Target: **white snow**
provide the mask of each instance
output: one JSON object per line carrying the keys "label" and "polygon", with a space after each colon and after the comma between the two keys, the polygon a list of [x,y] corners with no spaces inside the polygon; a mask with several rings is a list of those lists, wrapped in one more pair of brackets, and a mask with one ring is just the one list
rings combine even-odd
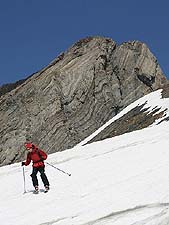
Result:
{"label": "white snow", "polygon": [[[50,192],[46,193],[40,192],[37,196],[32,193],[33,188],[30,175],[32,170],[31,166],[25,167],[26,185],[27,194],[23,194],[24,190],[23,179],[23,167],[18,163],[0,168],[0,219],[2,225],[144,225],[165,225],[169,224],[169,128],[169,122],[163,122],[158,125],[154,125],[144,129],[94,143],[89,145],[81,146],[84,142],[72,149],[50,155],[47,160],[51,164],[73,175],[69,176],[46,164],[46,173],[49,179],[51,186]],[[150,110],[156,106],[161,107],[161,111],[167,107],[166,116],[168,115],[169,99],[161,99],[161,89],[144,97],[132,104],[110,121],[114,120],[123,115],[135,105],[141,104],[146,101],[149,106],[151,106]],[[39,176],[40,188],[44,188]],[[98,130],[93,136],[99,132]]]}

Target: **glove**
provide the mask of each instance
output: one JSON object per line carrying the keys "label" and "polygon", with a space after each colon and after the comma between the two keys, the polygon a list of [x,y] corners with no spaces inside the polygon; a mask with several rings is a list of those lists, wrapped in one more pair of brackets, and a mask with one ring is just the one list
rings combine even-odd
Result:
{"label": "glove", "polygon": [[25,164],[25,162],[22,162],[21,165],[24,166]]}

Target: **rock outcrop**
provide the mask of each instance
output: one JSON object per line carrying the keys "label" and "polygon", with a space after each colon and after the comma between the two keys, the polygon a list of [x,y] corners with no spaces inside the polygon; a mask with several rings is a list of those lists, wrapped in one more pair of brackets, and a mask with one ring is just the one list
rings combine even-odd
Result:
{"label": "rock outcrop", "polygon": [[76,43],[69,49],[56,58],[49,66],[34,74],[15,87],[2,93],[0,100],[0,165],[10,164],[14,162],[22,160],[24,156],[24,151],[23,144],[26,140],[30,140],[49,153],[65,150],[74,146],[92,133],[129,104],[137,99],[154,90],[161,88],[167,81],[156,59],[144,43],[137,41],[127,42],[117,46],[115,42],[109,38],[95,37],[90,37],[81,40]]}

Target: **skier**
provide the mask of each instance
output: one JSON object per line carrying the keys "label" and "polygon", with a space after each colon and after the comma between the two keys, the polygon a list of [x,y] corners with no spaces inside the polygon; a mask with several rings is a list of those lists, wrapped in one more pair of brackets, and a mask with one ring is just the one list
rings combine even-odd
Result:
{"label": "skier", "polygon": [[37,173],[40,172],[41,178],[45,188],[45,192],[47,192],[49,189],[49,182],[47,177],[45,173],[45,167],[44,160],[46,160],[47,156],[47,154],[43,151],[42,150],[37,148],[37,146],[31,143],[25,143],[25,146],[28,151],[27,158],[25,162],[22,162],[22,166],[28,166],[30,163],[32,159],[33,163],[33,170],[31,175],[32,179],[32,182],[35,189],[34,193],[38,193],[39,192],[39,188],[37,176]]}

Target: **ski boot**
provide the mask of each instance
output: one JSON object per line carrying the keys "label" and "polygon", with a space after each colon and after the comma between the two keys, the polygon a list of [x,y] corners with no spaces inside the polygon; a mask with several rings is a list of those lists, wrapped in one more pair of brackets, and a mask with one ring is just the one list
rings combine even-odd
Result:
{"label": "ski boot", "polygon": [[47,193],[49,190],[49,186],[47,185],[45,185],[45,191],[43,192]]}
{"label": "ski boot", "polygon": [[36,194],[40,193],[39,192],[39,187],[37,186],[35,186],[35,189],[33,193]]}

